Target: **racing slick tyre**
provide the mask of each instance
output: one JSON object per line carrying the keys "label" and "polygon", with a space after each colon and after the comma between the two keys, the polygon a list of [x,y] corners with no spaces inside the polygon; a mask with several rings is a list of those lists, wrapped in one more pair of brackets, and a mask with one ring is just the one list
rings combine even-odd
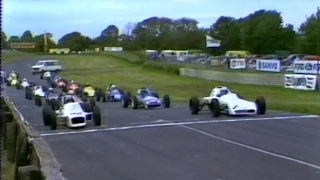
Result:
{"label": "racing slick tyre", "polygon": [[260,96],[258,97],[257,97],[255,101],[257,108],[257,114],[260,115],[264,115],[266,111],[266,103],[264,97]]}
{"label": "racing slick tyre", "polygon": [[42,104],[42,100],[40,96],[36,95],[35,98],[35,103],[37,106],[41,106]]}
{"label": "racing slick tyre", "polygon": [[18,90],[22,88],[21,83],[19,80],[16,85],[16,89],[18,89]]}
{"label": "racing slick tyre", "polygon": [[83,111],[87,113],[88,113],[92,112],[92,108],[93,109],[91,105],[88,103],[80,103],[80,105]]}
{"label": "racing slick tyre", "polygon": [[106,102],[106,98],[107,100],[106,95],[103,91],[101,95],[102,101],[102,102]]}
{"label": "racing slick tyre", "polygon": [[42,110],[43,122],[44,126],[49,126],[50,124],[51,118],[50,120],[51,116],[50,118],[50,112],[51,110],[49,106],[45,106]]}
{"label": "racing slick tyre", "polygon": [[130,98],[131,98],[132,95],[130,91],[129,91],[125,94]]}
{"label": "racing slick tyre", "polygon": [[90,103],[92,107],[96,106],[96,102],[94,98],[92,97],[90,97],[89,102]]}
{"label": "racing slick tyre", "polygon": [[101,126],[101,114],[100,110],[98,106],[95,106],[91,109],[93,110],[92,112],[94,124],[96,126]]}
{"label": "racing slick tyre", "polygon": [[168,95],[164,95],[163,100],[163,104],[165,108],[170,108],[171,100],[170,101],[170,96]]}
{"label": "racing slick tyre", "polygon": [[30,99],[29,95],[30,97],[30,95],[28,87],[25,89],[25,97],[26,99]]}
{"label": "racing slick tyre", "polygon": [[130,98],[126,95],[124,95],[121,102],[123,108],[127,108],[129,106],[130,102]]}
{"label": "racing slick tyre", "polygon": [[138,107],[138,102],[139,104],[137,97],[136,96],[132,96],[131,98],[132,102],[131,101],[132,109],[137,109]]}
{"label": "racing slick tyre", "polygon": [[59,108],[59,104],[58,100],[54,99],[50,99],[48,103],[50,106],[52,110],[58,110]]}
{"label": "racing slick tyre", "polygon": [[6,81],[6,86],[10,86],[11,85],[10,81]]}
{"label": "racing slick tyre", "polygon": [[210,103],[210,107],[211,107],[210,111],[211,111],[213,117],[219,117],[221,112],[220,109],[220,105],[218,100],[216,99],[212,99]]}
{"label": "racing slick tyre", "polygon": [[198,98],[196,97],[191,97],[189,101],[189,108],[192,115],[198,114],[200,110],[200,102]]}

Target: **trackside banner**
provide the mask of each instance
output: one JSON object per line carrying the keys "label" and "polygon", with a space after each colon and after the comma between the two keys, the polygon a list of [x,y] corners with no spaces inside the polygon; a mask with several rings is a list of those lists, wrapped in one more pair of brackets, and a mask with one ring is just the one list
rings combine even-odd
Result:
{"label": "trackside banner", "polygon": [[307,61],[298,60],[294,61],[294,73],[311,74],[320,74],[320,63],[317,61]]}
{"label": "trackside banner", "polygon": [[258,61],[257,59],[257,63],[256,70],[258,71],[262,71],[275,72],[279,72],[281,71],[281,67],[280,60],[275,59],[269,60],[263,59],[259,59]]}
{"label": "trackside banner", "polygon": [[294,74],[285,74],[284,77],[284,87],[287,88],[295,89],[300,90],[317,90],[317,77],[316,75],[312,75]]}
{"label": "trackside banner", "polygon": [[123,51],[123,48],[121,47],[104,47],[104,51]]}
{"label": "trackside banner", "polygon": [[244,59],[230,59],[230,69],[246,69],[246,60]]}

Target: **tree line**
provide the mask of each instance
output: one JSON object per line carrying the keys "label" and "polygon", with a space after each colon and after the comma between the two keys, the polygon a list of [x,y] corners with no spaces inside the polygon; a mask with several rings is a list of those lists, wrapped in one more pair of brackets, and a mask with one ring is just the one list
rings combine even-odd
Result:
{"label": "tree line", "polygon": [[[209,28],[202,28],[198,26],[198,21],[191,18],[172,19],[165,17],[151,17],[134,24],[130,23],[125,26],[120,35],[119,28],[114,25],[109,25],[95,38],[91,38],[76,31],[68,33],[55,42],[50,38],[48,38],[48,48],[69,48],[73,51],[82,51],[86,49],[102,48],[106,46],[120,46],[127,50],[153,49],[158,50],[170,49],[175,50],[196,49],[210,51],[216,54],[221,54],[228,50],[246,50],[252,53],[259,54],[266,54],[281,50],[291,51],[295,53],[314,54],[320,55],[320,10],[318,7],[316,12],[307,17],[305,22],[301,24],[296,32],[292,24],[284,24],[283,19],[280,12],[273,10],[258,10],[244,17],[237,19],[233,17],[223,16],[219,17]],[[33,36],[30,30],[26,30],[21,36],[12,36],[7,38],[4,32],[1,32],[1,43],[3,48],[9,47],[10,43],[15,42],[32,42],[36,43],[36,48],[31,51],[43,51],[44,47],[44,34]],[[216,39],[221,40],[221,47],[212,49],[205,48],[205,35],[208,35]],[[46,36],[51,37],[53,33],[47,33]]]}

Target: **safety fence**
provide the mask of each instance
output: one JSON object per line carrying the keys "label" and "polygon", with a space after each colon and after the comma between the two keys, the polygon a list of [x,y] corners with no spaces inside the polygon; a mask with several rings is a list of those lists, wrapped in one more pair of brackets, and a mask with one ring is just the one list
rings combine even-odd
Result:
{"label": "safety fence", "polygon": [[3,143],[4,141],[3,147],[6,152],[6,162],[14,164],[14,180],[66,180],[63,175],[60,165],[55,158],[49,146],[45,141],[29,124],[15,107],[8,97],[1,97],[1,139]]}
{"label": "safety fence", "polygon": [[183,76],[187,76],[192,77],[209,80],[214,80],[224,82],[230,82],[244,84],[268,85],[273,86],[279,86],[287,88],[303,90],[319,90],[319,83],[320,78],[316,75],[304,74],[291,74],[269,73],[238,73],[215,71],[200,69],[184,68],[180,68],[179,73]]}

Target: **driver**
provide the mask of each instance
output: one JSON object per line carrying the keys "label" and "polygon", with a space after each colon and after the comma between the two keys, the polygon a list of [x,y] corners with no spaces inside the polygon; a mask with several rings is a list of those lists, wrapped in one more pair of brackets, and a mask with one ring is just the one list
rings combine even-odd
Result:
{"label": "driver", "polygon": [[144,87],[141,88],[137,90],[137,94],[143,97],[144,96],[147,94],[148,94],[148,92],[146,88]]}
{"label": "driver", "polygon": [[50,78],[51,77],[51,73],[48,71],[46,71],[43,75],[44,78]]}
{"label": "driver", "polygon": [[17,78],[17,75],[13,69],[9,76],[13,79]]}
{"label": "driver", "polygon": [[220,90],[219,95],[221,96],[225,95],[229,93],[229,91],[226,87],[222,87]]}
{"label": "driver", "polygon": [[74,100],[73,96],[68,94],[69,95],[65,95],[64,98],[64,103],[67,104],[67,103],[74,102]]}
{"label": "driver", "polygon": [[112,84],[110,84],[107,89],[108,93],[109,92],[116,88],[116,85]]}

